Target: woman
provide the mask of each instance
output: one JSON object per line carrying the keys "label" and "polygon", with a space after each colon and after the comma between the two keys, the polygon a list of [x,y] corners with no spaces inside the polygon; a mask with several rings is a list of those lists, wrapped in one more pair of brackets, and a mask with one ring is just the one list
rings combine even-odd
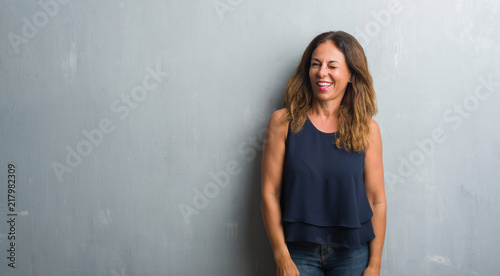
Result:
{"label": "woman", "polygon": [[376,112],[376,98],[364,51],[359,43],[353,36],[341,31],[319,34],[307,47],[295,72],[286,85],[285,108],[275,111],[269,121],[263,153],[262,174],[262,213],[276,263],[276,275],[380,275],[381,260],[385,234],[386,210],[382,158],[382,145],[379,127],[372,117]]}

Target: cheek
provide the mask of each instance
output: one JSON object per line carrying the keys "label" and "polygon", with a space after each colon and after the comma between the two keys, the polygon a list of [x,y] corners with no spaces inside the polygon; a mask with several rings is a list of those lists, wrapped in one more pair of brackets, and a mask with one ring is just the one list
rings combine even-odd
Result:
{"label": "cheek", "polygon": [[349,74],[342,72],[336,72],[334,76],[333,76],[338,82],[343,83],[348,83],[349,81]]}

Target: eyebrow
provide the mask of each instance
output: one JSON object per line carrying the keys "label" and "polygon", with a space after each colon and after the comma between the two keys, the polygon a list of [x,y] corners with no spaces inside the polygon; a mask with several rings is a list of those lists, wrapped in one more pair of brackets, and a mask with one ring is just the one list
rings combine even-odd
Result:
{"label": "eyebrow", "polygon": [[[332,60],[327,63],[341,63],[335,60]],[[314,60],[318,62],[322,62],[320,60],[316,58],[312,58],[312,60]]]}

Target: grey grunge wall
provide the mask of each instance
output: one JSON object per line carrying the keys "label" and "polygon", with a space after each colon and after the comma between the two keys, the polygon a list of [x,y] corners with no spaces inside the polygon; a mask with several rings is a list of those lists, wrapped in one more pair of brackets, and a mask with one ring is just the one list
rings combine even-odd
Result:
{"label": "grey grunge wall", "polygon": [[311,38],[324,31],[343,30],[355,35],[365,48],[378,97],[379,114],[375,118],[382,129],[386,189],[388,204],[388,221],[382,275],[500,275],[500,146],[498,118],[500,103],[499,1],[342,1],[156,0],[138,1],[116,0],[105,1],[49,0],[26,1],[0,0],[0,275],[274,275],[273,258],[260,214],[260,162],[265,128],[270,114],[281,106],[285,85]]}

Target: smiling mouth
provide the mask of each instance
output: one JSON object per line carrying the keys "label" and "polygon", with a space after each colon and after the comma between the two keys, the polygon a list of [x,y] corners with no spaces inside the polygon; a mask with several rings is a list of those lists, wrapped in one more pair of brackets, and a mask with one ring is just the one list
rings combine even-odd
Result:
{"label": "smiling mouth", "polygon": [[321,82],[317,82],[317,84],[320,90],[325,91],[332,86],[332,83],[328,82],[320,81]]}

